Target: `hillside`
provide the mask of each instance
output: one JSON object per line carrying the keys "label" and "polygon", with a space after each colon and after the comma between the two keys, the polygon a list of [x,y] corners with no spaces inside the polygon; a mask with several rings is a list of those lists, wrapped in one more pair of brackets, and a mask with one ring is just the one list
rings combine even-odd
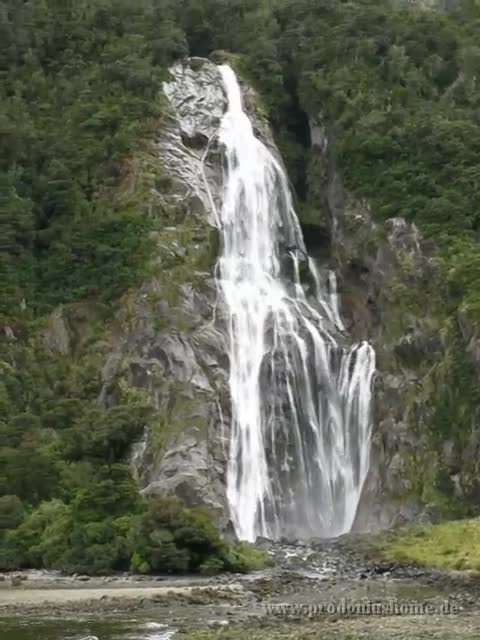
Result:
{"label": "hillside", "polygon": [[[424,517],[434,520],[479,513],[478,454],[480,263],[480,85],[480,7],[475,0],[456,3],[446,11],[371,0],[204,0],[80,0],[76,2],[3,0],[0,4],[0,493],[0,565],[7,570],[29,566],[102,573],[118,569],[179,572],[248,569],[265,561],[246,546],[223,543],[217,527],[228,527],[223,483],[225,458],[219,433],[215,390],[226,388],[226,365],[220,337],[208,333],[214,305],[212,276],[218,252],[217,232],[205,218],[203,204],[185,199],[169,172],[167,138],[172,131],[172,109],[161,83],[173,80],[168,68],[188,56],[230,62],[240,76],[258,129],[268,140],[270,126],[291,180],[308,250],[338,272],[342,315],[353,338],[371,340],[379,356],[371,469],[356,523],[363,530]],[[161,350],[168,356],[151,381],[146,372]],[[203,137],[188,140],[194,154],[206,146]],[[211,170],[217,176],[221,163],[212,155]],[[194,78],[202,72],[190,64]]]}

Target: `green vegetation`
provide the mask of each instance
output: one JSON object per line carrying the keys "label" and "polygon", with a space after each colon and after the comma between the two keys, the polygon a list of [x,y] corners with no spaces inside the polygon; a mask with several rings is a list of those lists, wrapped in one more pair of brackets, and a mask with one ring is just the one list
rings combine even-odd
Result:
{"label": "green vegetation", "polygon": [[196,284],[196,273],[211,268],[217,240],[170,197],[171,182],[162,173],[150,144],[153,132],[161,127],[168,107],[160,94],[161,82],[168,77],[168,65],[199,46],[227,46],[233,33],[243,40],[259,17],[256,3],[251,3],[241,37],[238,19],[227,9],[220,14],[213,3],[204,10],[215,19],[215,38],[198,2],[161,0],[82,0],[73,3],[54,0],[0,1],[0,8],[0,467],[0,567],[9,569],[31,566],[97,573],[128,568],[138,571],[246,571],[260,566],[268,559],[246,546],[224,545],[208,514],[173,501],[141,500],[126,458],[132,443],[150,426],[160,447],[183,416],[175,406],[158,416],[147,395],[128,388],[120,375],[106,383],[101,372],[112,346],[112,321],[115,313],[128,326],[135,288],[154,275],[159,298],[175,306],[182,283]]}
{"label": "green vegetation", "polygon": [[395,532],[382,548],[382,553],[387,560],[414,563],[419,566],[443,569],[480,570],[480,518],[465,520],[458,520],[434,525],[403,529]]}
{"label": "green vegetation", "polygon": [[[475,421],[479,400],[474,367],[465,361],[465,341],[478,335],[480,300],[480,168],[480,92],[479,3],[466,0],[450,13],[428,11],[369,0],[76,0],[0,0],[0,551],[2,567],[40,566],[97,572],[131,567],[139,571],[243,571],[263,565],[265,558],[247,546],[225,547],[205,514],[173,502],[141,500],[125,459],[131,445],[148,426],[160,447],[169,433],[181,427],[181,412],[171,407],[160,417],[144,395],[125,388],[124,380],[103,381],[101,372],[111,348],[112,318],[117,309],[127,323],[133,291],[154,273],[160,297],[175,306],[182,282],[197,284],[196,272],[210,268],[218,240],[166,197],[171,186],[152,157],[149,140],[162,123],[168,107],[158,94],[171,62],[185,55],[227,56],[258,89],[297,190],[301,210],[315,214],[314,189],[324,170],[310,153],[307,114],[323,122],[331,133],[330,144],[350,190],[368,199],[378,220],[402,214],[438,246],[436,292],[433,310],[443,327],[445,351],[440,360],[422,364],[423,388],[417,392],[430,413],[424,434],[439,458],[442,442],[449,438],[459,450],[468,446],[468,434]],[[453,491],[449,475],[437,467],[429,485],[449,500]],[[46,339],[54,311],[64,317],[53,332],[60,343],[67,332],[65,348],[52,348]],[[474,494],[478,461],[468,463]],[[172,251],[172,224],[183,251]],[[163,196],[152,203],[152,186]]]}
{"label": "green vegetation", "polygon": [[20,501],[15,496],[4,496],[0,502],[1,544],[0,553],[0,568],[9,570],[27,567],[60,569],[69,572],[101,574],[117,570],[129,570],[139,573],[176,573],[197,572],[212,574],[222,571],[247,572],[260,569],[270,564],[268,555],[244,543],[240,545],[228,545],[222,540],[207,511],[200,508],[187,508],[176,498],[140,498],[128,466],[118,464],[102,467],[78,490],[74,499],[68,504],[61,499],[45,501],[23,518]]}
{"label": "green vegetation", "polygon": [[[408,327],[430,324],[428,330],[442,338],[443,352],[407,366],[414,368],[418,380],[409,402],[414,449],[407,453],[410,476],[415,497],[453,514],[478,510],[478,460],[468,453],[478,419],[478,374],[466,347],[479,336],[480,282],[479,262],[480,200],[478,158],[480,135],[480,65],[480,7],[478,2],[458,2],[450,12],[432,11],[401,3],[380,3],[370,0],[340,2],[301,0],[278,3],[277,19],[283,30],[278,44],[286,86],[295,88],[299,106],[327,127],[330,145],[347,186],[355,195],[368,199],[374,218],[380,222],[397,215],[415,222],[424,237],[433,241],[436,249],[428,283],[404,273],[397,289],[385,293],[385,312],[388,316],[387,331],[402,335]],[[322,184],[325,168],[305,149],[302,156],[310,190],[306,195],[305,210],[311,209],[316,184]],[[464,499],[460,506],[450,476],[460,472]],[[443,446],[447,442],[453,452],[450,468],[445,465]]]}
{"label": "green vegetation", "polygon": [[279,2],[278,19],[284,30],[278,47],[291,83],[297,85],[300,105],[307,113],[323,119],[335,132],[335,151],[348,183],[358,195],[368,197],[376,216],[384,218],[400,215],[421,225],[424,233],[450,238],[452,232],[472,238],[479,225],[477,208],[479,201],[477,166],[479,120],[477,116],[480,97],[477,82],[480,60],[480,50],[477,45],[480,14],[475,3],[466,4],[456,13],[447,14],[365,0],[342,2],[300,0],[300,2]]}
{"label": "green vegetation", "polygon": [[0,23],[2,46],[0,53],[1,94],[0,123],[2,133],[0,173],[1,194],[0,213],[2,243],[1,278],[3,284],[0,312],[8,317],[24,299],[29,309],[44,310],[53,305],[95,295],[109,301],[140,280],[149,253],[148,232],[155,222],[142,213],[141,203],[116,202],[110,195],[128,171],[128,160],[163,113],[157,96],[167,63],[184,51],[173,32],[167,29],[169,9],[165,6],[159,26],[164,25],[164,39],[152,30],[152,6],[147,2],[94,2],[87,0],[77,3],[34,0],[20,4],[7,0],[2,3]]}

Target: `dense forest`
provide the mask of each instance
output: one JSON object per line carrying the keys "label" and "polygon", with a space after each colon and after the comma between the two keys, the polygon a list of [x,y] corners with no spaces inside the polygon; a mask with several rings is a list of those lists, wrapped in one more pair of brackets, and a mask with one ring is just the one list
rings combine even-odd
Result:
{"label": "dense forest", "polygon": [[106,325],[125,294],[148,276],[154,243],[150,238],[163,219],[122,191],[122,183],[154,130],[160,128],[167,108],[159,93],[172,62],[186,55],[207,56],[220,50],[234,54],[239,69],[260,92],[302,206],[308,190],[309,143],[305,114],[321,114],[335,133],[335,153],[349,189],[368,199],[378,220],[399,215],[416,222],[423,234],[435,242],[445,283],[446,305],[473,315],[480,309],[480,169],[477,162],[480,152],[480,7],[474,0],[462,2],[448,13],[427,11],[376,0],[119,0],[0,0],[0,503],[0,566],[8,569],[29,566],[96,572],[131,568],[138,571],[245,570],[263,560],[245,546],[227,546],[203,510],[186,508],[176,500],[141,499],[124,456],[154,415],[153,407],[141,396],[118,386],[116,406],[101,409],[96,402],[100,388],[99,361],[91,354],[71,360],[52,360],[39,337],[48,316],[57,306],[93,299],[100,310],[99,327]]}

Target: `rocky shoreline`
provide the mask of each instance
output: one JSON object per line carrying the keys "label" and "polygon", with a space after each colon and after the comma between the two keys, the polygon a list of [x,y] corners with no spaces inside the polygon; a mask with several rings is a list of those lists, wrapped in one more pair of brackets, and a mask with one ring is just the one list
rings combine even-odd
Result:
{"label": "rocky shoreline", "polygon": [[272,568],[246,575],[226,574],[211,577],[193,576],[142,576],[125,574],[101,577],[79,575],[67,576],[57,572],[27,571],[0,575],[0,616],[32,615],[49,617],[146,610],[169,611],[169,619],[180,618],[186,628],[204,618],[215,621],[226,620],[230,623],[243,623],[247,619],[259,620],[266,617],[265,605],[283,603],[298,605],[339,602],[343,600],[355,602],[453,602],[459,612],[475,612],[480,591],[480,575],[475,572],[438,571],[384,562],[372,556],[369,537],[352,535],[333,540],[273,544],[268,541],[258,541],[273,557],[275,564]]}

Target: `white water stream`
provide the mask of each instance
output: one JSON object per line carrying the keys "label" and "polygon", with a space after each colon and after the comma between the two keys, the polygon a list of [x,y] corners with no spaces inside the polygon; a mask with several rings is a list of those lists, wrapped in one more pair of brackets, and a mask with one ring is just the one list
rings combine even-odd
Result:
{"label": "white water stream", "polygon": [[367,342],[346,347],[343,324],[340,318],[334,273],[321,274],[313,260],[306,257],[303,240],[284,169],[262,142],[255,137],[250,120],[243,110],[240,88],[232,68],[223,64],[220,68],[228,100],[228,109],[221,122],[219,138],[226,155],[224,194],[220,217],[222,252],[218,265],[218,286],[226,302],[229,323],[232,418],[227,485],[227,495],[236,532],[241,539],[254,540],[258,535],[274,538],[284,535],[305,536],[334,536],[349,531],[352,525],[369,465],[371,430],[371,388],[375,365],[375,353]]}

